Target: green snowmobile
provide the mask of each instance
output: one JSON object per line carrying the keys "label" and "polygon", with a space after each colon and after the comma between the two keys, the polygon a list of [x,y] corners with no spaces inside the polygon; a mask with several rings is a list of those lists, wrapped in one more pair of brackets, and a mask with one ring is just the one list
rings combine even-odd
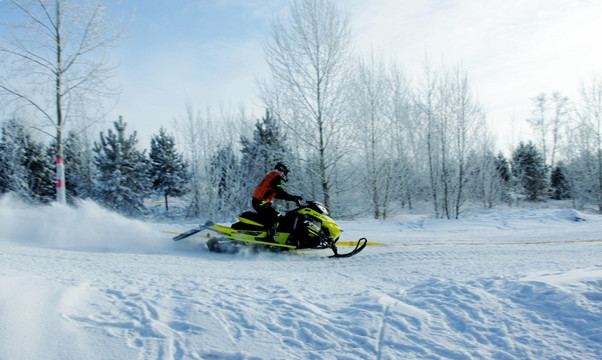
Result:
{"label": "green snowmobile", "polygon": [[207,243],[208,249],[213,252],[235,253],[243,246],[253,246],[257,248],[265,248],[278,251],[296,249],[320,249],[331,248],[334,254],[329,257],[350,257],[362,251],[367,244],[367,240],[363,238],[359,239],[351,252],[340,254],[336,246],[342,231],[337,223],[329,217],[328,211],[323,204],[317,201],[309,201],[302,205],[298,203],[298,208],[289,211],[282,217],[277,226],[273,241],[266,239],[267,230],[259,214],[249,211],[243,213],[237,217],[238,221],[229,227],[216,224],[210,221],[198,227],[173,237],[173,241],[178,241],[205,230],[210,234]]}

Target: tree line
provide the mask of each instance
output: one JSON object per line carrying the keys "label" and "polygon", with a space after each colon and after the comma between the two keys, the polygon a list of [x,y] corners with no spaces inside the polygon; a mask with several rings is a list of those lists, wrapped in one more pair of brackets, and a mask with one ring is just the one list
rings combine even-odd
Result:
{"label": "tree line", "polygon": [[[163,128],[152,140],[149,155],[137,149],[137,134],[126,135],[126,123],[121,119],[95,142],[70,131],[64,141],[65,175],[69,198],[90,198],[129,215],[141,214],[144,210],[143,200],[154,192],[164,197],[183,196],[190,200],[187,216],[231,216],[247,206],[254,187],[278,160],[287,163],[293,171],[289,185],[291,191],[310,199],[322,201],[336,216],[349,217],[368,214],[382,220],[393,212],[428,204],[437,218],[459,218],[467,205],[480,204],[485,207],[525,200],[536,201],[546,198],[570,199],[577,208],[593,203],[602,211],[602,81],[597,75],[581,86],[579,99],[572,100],[558,92],[540,94],[532,99],[532,115],[528,120],[535,135],[533,141],[517,144],[508,155],[496,149],[495,140],[486,125],[486,115],[470,85],[469,75],[460,67],[435,67],[426,59],[419,74],[405,74],[402,65],[373,54],[361,56],[353,52],[349,16],[328,0],[293,0],[288,17],[275,21],[264,51],[270,72],[259,84],[258,95],[267,111],[259,120],[244,114],[215,114],[197,111],[190,106],[174,126],[175,135],[167,135]],[[1,192],[13,191],[26,199],[37,202],[49,201],[53,181],[48,178],[54,165],[48,153],[59,146],[55,143],[46,148],[33,140],[26,127],[21,127],[17,118],[4,122],[0,158],[3,163]],[[62,142],[62,136],[55,136],[55,142]]]}
{"label": "tree line", "polygon": [[[68,133],[65,141],[66,173],[67,200],[72,203],[77,199],[92,199],[104,206],[129,216],[139,216],[145,213],[144,200],[154,194],[163,195],[167,211],[169,196],[180,196],[186,193],[188,181],[188,166],[181,154],[177,152],[173,137],[167,134],[163,128],[151,140],[151,149],[148,155],[138,149],[136,132],[128,135],[126,131],[127,124],[121,118],[114,122],[114,128],[100,133],[99,140],[91,144],[85,137],[73,132]],[[46,145],[36,141],[27,127],[15,120],[8,120],[2,127],[2,135],[0,141],[0,193],[12,193],[25,201],[36,204],[44,204],[55,200],[54,148],[55,144]]]}
{"label": "tree line", "polygon": [[[65,144],[67,190],[69,203],[80,199],[90,199],[128,216],[139,216],[145,213],[144,200],[154,195],[164,198],[165,212],[169,211],[169,197],[181,197],[190,201],[186,210],[189,217],[227,217],[238,213],[245,208],[258,181],[279,161],[286,161],[293,170],[289,187],[307,198],[323,200],[318,197],[322,189],[315,177],[316,172],[305,168],[278,120],[268,111],[256,121],[250,135],[218,142],[212,136],[202,137],[198,133],[217,129],[220,122],[226,130],[234,128],[233,121],[214,121],[211,116],[190,111],[178,123],[182,145],[176,146],[175,136],[169,134],[162,128],[151,139],[149,154],[139,149],[136,131],[128,134],[126,122],[121,118],[113,123],[113,128],[100,133],[96,142],[74,132],[68,132]],[[436,217],[458,218],[465,203],[489,208],[504,203],[511,205],[520,199],[537,202],[548,197],[555,199],[571,199],[577,208],[589,203],[597,203],[599,196],[597,178],[588,176],[597,162],[590,163],[592,154],[583,157],[572,152],[570,158],[561,152],[559,158],[575,159],[567,164],[560,160],[554,168],[546,163],[544,153],[532,142],[521,142],[507,159],[502,152],[476,148],[466,155],[466,168],[461,170],[459,158],[448,152],[448,164],[431,164],[428,156],[442,156],[422,153],[422,167],[411,167],[412,162],[392,158],[388,165],[366,166],[369,161],[383,161],[381,156],[369,156],[370,145],[351,152],[356,161],[340,165],[350,186],[335,197],[340,203],[330,203],[340,216],[371,215],[375,218],[386,218],[388,214],[403,208],[411,209],[417,204],[431,203]],[[53,143],[46,145],[33,139],[30,128],[13,119],[4,123],[0,140],[0,193],[10,192],[31,203],[47,203],[55,200]],[[438,176],[438,188],[434,188],[430,176],[431,166],[440,166]],[[464,194],[460,194],[460,170],[465,172]],[[443,169],[447,166],[448,175],[453,180],[445,179]],[[188,144],[183,134],[190,134]],[[396,150],[389,145],[389,151]]]}

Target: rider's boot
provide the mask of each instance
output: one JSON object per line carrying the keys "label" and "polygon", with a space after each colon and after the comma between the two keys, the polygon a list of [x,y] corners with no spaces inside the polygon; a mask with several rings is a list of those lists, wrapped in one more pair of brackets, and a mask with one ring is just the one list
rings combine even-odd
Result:
{"label": "rider's boot", "polygon": [[274,236],[278,223],[275,223],[275,224],[267,229],[267,234],[265,238],[265,241],[268,242],[275,242],[274,237]]}

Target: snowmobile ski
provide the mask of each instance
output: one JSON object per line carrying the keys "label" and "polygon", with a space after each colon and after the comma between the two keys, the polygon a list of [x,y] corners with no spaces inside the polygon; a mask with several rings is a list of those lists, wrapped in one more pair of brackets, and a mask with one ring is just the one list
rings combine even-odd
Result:
{"label": "snowmobile ski", "polygon": [[367,239],[365,238],[360,238],[357,242],[356,246],[355,247],[351,252],[343,254],[339,254],[336,245],[333,243],[331,248],[335,254],[328,257],[333,258],[343,258],[350,257],[360,252],[366,247],[367,243]]}
{"label": "snowmobile ski", "polygon": [[173,237],[172,240],[177,241],[184,239],[198,233],[205,229],[203,226],[199,226],[198,228],[194,228],[190,230],[180,234]]}

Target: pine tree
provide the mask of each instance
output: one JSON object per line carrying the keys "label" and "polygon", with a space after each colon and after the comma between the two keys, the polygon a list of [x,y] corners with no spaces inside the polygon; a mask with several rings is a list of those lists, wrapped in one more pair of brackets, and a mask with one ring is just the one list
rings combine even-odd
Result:
{"label": "pine tree", "polygon": [[570,195],[570,188],[569,183],[565,175],[566,171],[563,163],[561,161],[553,170],[551,174],[551,179],[552,197],[557,200],[569,199]]}
{"label": "pine tree", "polygon": [[0,143],[0,192],[12,192],[18,195],[22,199],[36,203],[48,203],[54,199],[54,167],[52,161],[46,157],[43,144],[35,141],[28,130],[21,124],[15,120],[9,120],[2,129],[2,139]]}
{"label": "pine tree", "polygon": [[64,147],[66,185],[68,188],[67,197],[67,201],[72,203],[75,198],[85,198],[92,197],[95,186],[95,176],[94,155],[92,147],[89,141],[84,137],[73,132],[69,132],[66,137]]}
{"label": "pine tree", "polygon": [[28,136],[23,126],[15,120],[11,119],[4,124],[2,130],[2,137],[0,141],[0,193],[12,192],[25,200],[30,200],[30,195],[27,179],[28,174],[24,162],[25,151],[24,144]]}
{"label": "pine tree", "polygon": [[537,200],[541,196],[546,195],[547,184],[546,177],[546,168],[542,156],[532,142],[525,144],[522,141],[513,153],[512,160],[512,173],[522,188],[528,200],[533,201]]}
{"label": "pine tree", "polygon": [[240,163],[233,149],[231,143],[220,148],[213,156],[210,163],[210,173],[213,186],[213,192],[216,197],[215,201],[217,206],[215,207],[219,215],[227,215],[239,211],[249,199],[250,195],[243,190],[249,181],[245,181],[241,175]]}
{"label": "pine tree", "polygon": [[265,116],[256,122],[253,134],[253,139],[241,138],[242,150],[242,161],[243,165],[249,172],[254,180],[257,174],[261,178],[268,172],[273,169],[274,165],[279,161],[285,161],[289,153],[284,145],[286,138],[281,131],[277,119],[272,116],[267,109]]}
{"label": "pine tree", "polygon": [[26,179],[30,194],[32,200],[37,203],[48,203],[55,200],[55,180],[55,168],[53,158],[48,156],[48,151],[52,149],[50,147],[45,149],[43,145],[28,138],[25,144],[24,161],[24,165],[28,175]]}
{"label": "pine tree", "polygon": [[151,138],[151,149],[149,155],[151,163],[150,176],[152,180],[152,189],[155,193],[163,195],[165,200],[165,209],[169,212],[168,201],[168,196],[181,196],[186,192],[186,188],[188,176],[188,165],[184,162],[182,154],[178,153],[176,150],[174,137],[167,134],[162,127],[159,133]]}
{"label": "pine tree", "polygon": [[280,129],[277,119],[272,116],[268,109],[265,116],[256,122],[252,140],[241,136],[242,151],[241,166],[243,172],[243,176],[248,180],[246,192],[250,193],[253,189],[266,174],[273,169],[274,165],[280,161],[286,162],[290,165],[290,153],[284,144],[286,140]]}
{"label": "pine tree", "polygon": [[511,178],[510,166],[509,165],[508,161],[502,152],[500,152],[497,156],[494,161],[495,166],[499,176],[504,183],[509,183]]}
{"label": "pine tree", "polygon": [[97,186],[94,193],[95,200],[107,207],[118,211],[126,215],[139,216],[144,210],[143,199],[148,196],[151,185],[148,175],[150,167],[144,151],[140,152],[136,148],[137,141],[136,132],[129,136],[125,135],[126,124],[120,116],[119,121],[114,122],[115,132],[109,129],[106,135],[100,133],[100,142],[94,144],[95,162],[98,170],[97,181]]}
{"label": "pine tree", "polygon": [[511,201],[510,193],[511,187],[511,173],[510,166],[508,161],[501,151],[494,160],[494,165],[496,169],[498,177],[500,181],[501,189],[501,200],[510,203]]}

